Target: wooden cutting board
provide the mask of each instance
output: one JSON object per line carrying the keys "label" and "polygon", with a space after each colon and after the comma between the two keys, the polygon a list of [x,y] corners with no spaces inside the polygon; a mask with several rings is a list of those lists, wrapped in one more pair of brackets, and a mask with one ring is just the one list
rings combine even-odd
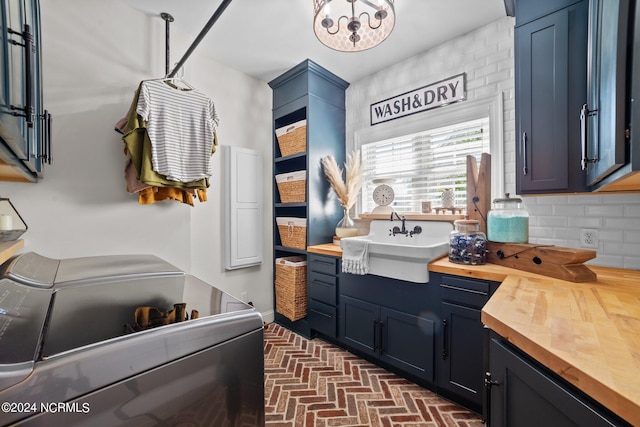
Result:
{"label": "wooden cutting board", "polygon": [[582,263],[596,257],[596,251],[545,245],[510,243],[502,243],[487,241],[487,262],[573,282],[585,282],[594,281],[598,278],[595,273]]}

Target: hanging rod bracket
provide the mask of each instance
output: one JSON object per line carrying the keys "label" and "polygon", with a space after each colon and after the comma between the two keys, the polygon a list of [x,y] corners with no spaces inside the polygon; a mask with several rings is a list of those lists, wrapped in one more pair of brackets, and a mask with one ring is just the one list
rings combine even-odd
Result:
{"label": "hanging rod bracket", "polygon": [[174,19],[172,15],[168,13],[164,12],[163,11],[160,15],[164,20],[170,22],[174,22]]}
{"label": "hanging rod bracket", "polygon": [[221,15],[231,2],[233,0],[222,0],[221,4],[218,7],[214,13],[191,45],[187,50],[183,56],[170,73],[169,72],[166,76],[170,78],[174,77],[177,72],[183,65],[212,27]]}

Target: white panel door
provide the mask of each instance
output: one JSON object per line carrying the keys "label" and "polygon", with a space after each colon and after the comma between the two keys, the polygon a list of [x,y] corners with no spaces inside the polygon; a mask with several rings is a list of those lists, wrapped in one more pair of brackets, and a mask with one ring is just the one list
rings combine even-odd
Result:
{"label": "white panel door", "polygon": [[263,207],[262,182],[264,178],[263,173],[262,154],[257,151],[238,147],[224,146],[225,178],[225,235],[226,245],[225,268],[229,270],[247,267],[261,264],[263,260]]}

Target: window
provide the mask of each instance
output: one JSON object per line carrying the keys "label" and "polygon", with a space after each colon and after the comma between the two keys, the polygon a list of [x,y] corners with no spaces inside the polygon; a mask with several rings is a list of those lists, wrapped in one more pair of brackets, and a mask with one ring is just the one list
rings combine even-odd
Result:
{"label": "window", "polygon": [[393,208],[399,212],[420,212],[421,208],[420,204],[422,200],[431,201],[433,206],[440,206],[440,196],[444,189],[449,188],[454,189],[456,206],[466,206],[466,155],[474,155],[479,163],[481,153],[490,151],[490,119],[489,116],[393,138],[368,143],[361,146],[364,179],[361,200],[362,212],[371,212],[375,207],[372,197],[373,190],[377,185],[374,180],[390,178],[396,179],[391,185],[394,189],[395,197]]}

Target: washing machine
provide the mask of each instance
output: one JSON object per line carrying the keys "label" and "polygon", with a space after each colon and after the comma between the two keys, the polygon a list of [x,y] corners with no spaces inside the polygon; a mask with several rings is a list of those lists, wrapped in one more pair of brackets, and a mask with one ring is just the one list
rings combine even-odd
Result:
{"label": "washing machine", "polygon": [[[251,306],[153,255],[112,255],[58,260],[30,252],[10,258],[0,269],[0,425],[37,426],[264,426],[264,370],[263,323],[261,315]],[[176,303],[186,307],[186,317],[152,327],[140,328],[136,310],[147,308],[169,314]]]}

